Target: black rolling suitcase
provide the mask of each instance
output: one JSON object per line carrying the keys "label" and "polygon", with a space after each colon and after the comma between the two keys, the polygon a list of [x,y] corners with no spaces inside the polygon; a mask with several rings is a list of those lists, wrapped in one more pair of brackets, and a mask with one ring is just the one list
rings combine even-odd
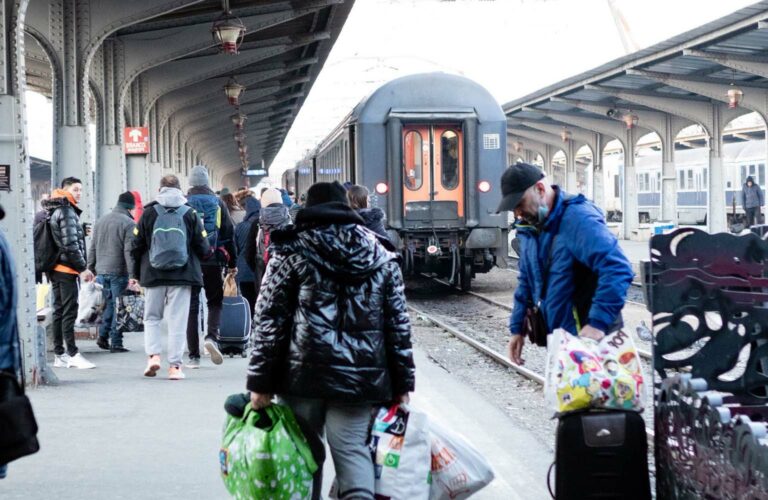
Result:
{"label": "black rolling suitcase", "polygon": [[246,356],[251,332],[251,321],[249,305],[248,301],[243,296],[225,297],[223,299],[222,310],[219,334],[219,347],[222,353],[232,356],[237,355]]}
{"label": "black rolling suitcase", "polygon": [[647,435],[643,418],[636,412],[594,410],[567,414],[560,417],[557,432],[555,472],[555,499],[560,500],[586,500],[590,499],[641,500],[651,499],[648,465]]}

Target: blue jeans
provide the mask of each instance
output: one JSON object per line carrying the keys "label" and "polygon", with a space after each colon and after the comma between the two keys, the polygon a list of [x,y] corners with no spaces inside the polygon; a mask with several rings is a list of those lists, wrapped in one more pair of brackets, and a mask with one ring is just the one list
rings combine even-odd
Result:
{"label": "blue jeans", "polygon": [[128,276],[120,275],[105,274],[97,276],[97,282],[103,286],[103,295],[105,307],[99,332],[99,336],[104,339],[110,338],[111,347],[121,347],[123,343],[123,337],[122,332],[118,330],[116,325],[117,319],[115,314],[117,298],[124,293],[127,288],[129,279]]}

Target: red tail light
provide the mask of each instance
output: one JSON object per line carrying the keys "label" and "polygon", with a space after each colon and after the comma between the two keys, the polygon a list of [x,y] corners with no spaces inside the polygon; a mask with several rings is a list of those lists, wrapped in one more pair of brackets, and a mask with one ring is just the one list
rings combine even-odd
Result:
{"label": "red tail light", "polygon": [[383,195],[387,193],[389,189],[388,185],[383,182],[381,182],[377,184],[376,183],[375,190],[378,194]]}
{"label": "red tail light", "polygon": [[481,192],[486,193],[490,191],[491,190],[491,186],[490,182],[486,181],[480,181],[477,186],[477,189]]}

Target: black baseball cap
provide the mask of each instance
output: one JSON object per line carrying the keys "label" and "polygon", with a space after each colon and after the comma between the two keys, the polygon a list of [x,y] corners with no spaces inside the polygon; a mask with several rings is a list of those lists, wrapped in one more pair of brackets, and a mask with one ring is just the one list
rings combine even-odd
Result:
{"label": "black baseball cap", "polygon": [[535,166],[525,163],[517,163],[507,168],[501,178],[501,189],[503,197],[498,207],[497,212],[508,211],[513,211],[520,202],[526,190],[535,184],[545,176],[542,170]]}

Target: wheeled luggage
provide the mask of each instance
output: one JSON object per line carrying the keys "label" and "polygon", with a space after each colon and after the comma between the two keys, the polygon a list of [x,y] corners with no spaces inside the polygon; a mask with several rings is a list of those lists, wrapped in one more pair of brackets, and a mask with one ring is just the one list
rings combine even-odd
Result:
{"label": "wheeled luggage", "polygon": [[649,480],[647,439],[644,419],[636,412],[591,410],[566,414],[560,417],[557,432],[555,472],[556,480],[555,499],[560,500],[613,499],[620,500],[645,500],[651,498]]}
{"label": "wheeled luggage", "polygon": [[249,305],[247,300],[242,296],[225,296],[223,299],[221,319],[219,333],[219,347],[222,353],[232,356],[237,355],[246,356],[251,332],[251,321]]}

